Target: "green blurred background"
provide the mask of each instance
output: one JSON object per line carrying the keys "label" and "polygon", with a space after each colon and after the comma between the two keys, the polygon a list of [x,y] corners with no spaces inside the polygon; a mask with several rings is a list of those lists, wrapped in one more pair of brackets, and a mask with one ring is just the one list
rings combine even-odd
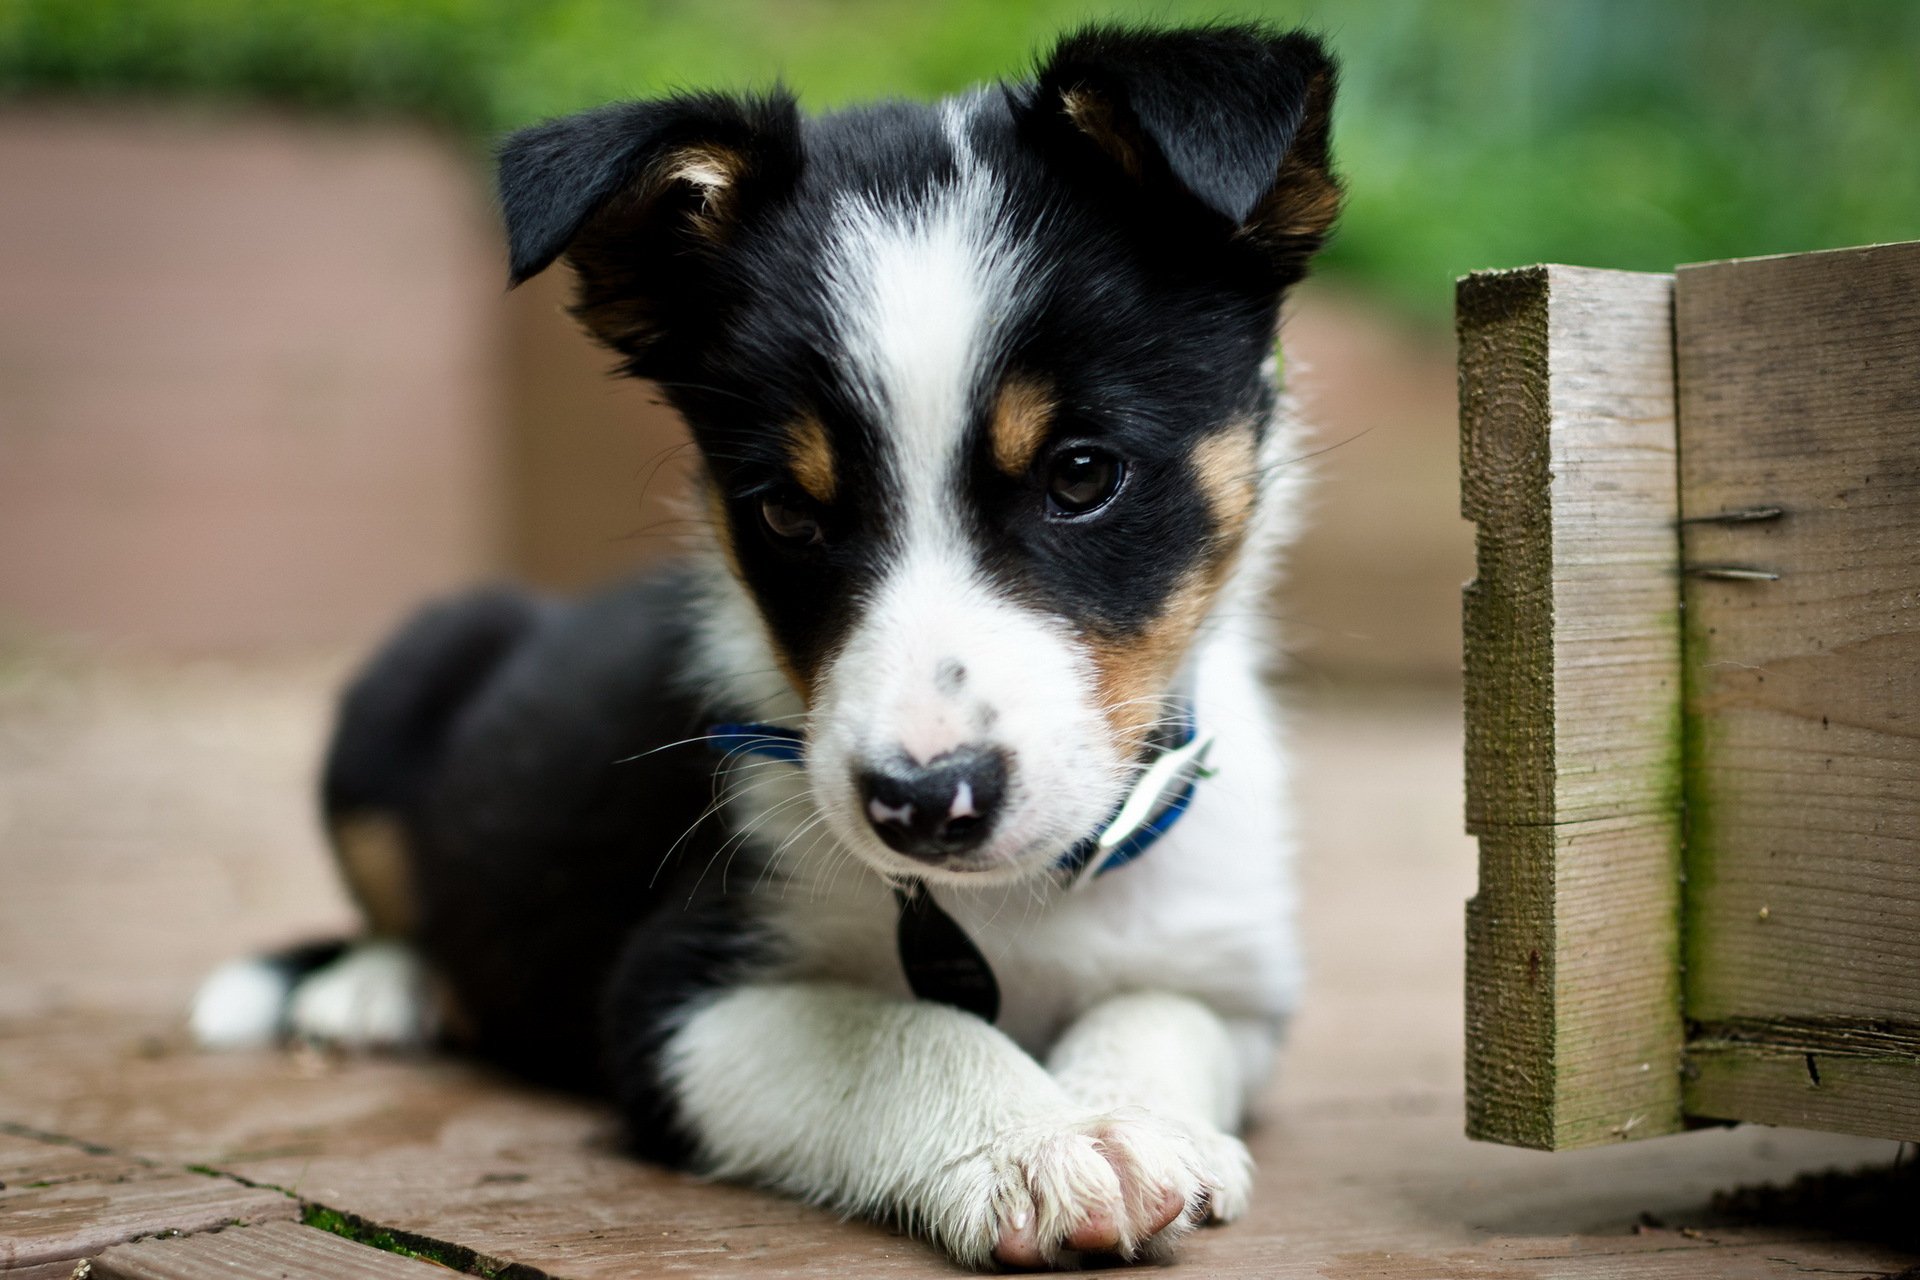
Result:
{"label": "green blurred background", "polygon": [[1182,0],[1091,5],[1082,0],[230,0],[0,0],[0,94],[161,94],[272,102],[330,113],[428,118],[478,141],[506,128],[609,99],[687,86],[763,84],[781,77],[816,109],[874,95],[933,95],[1018,69],[1061,27],[1095,16],[1165,21],[1244,16],[1313,26],[1328,35],[1347,66],[1336,138],[1353,187],[1349,215],[1325,266],[1431,318],[1445,316],[1452,277],[1472,268],[1550,260],[1653,270],[1695,260],[1910,238],[1920,233],[1920,5],[1908,0],[1354,0],[1226,6]]}
{"label": "green blurred background", "polygon": [[1165,23],[1246,17],[1322,30],[1346,65],[1335,140],[1350,207],[1316,279],[1291,300],[1285,338],[1290,386],[1313,433],[1311,514],[1273,611],[1287,620],[1295,671],[1344,679],[1454,681],[1459,668],[1459,583],[1473,573],[1472,529],[1460,518],[1450,308],[1456,275],[1542,261],[1660,271],[1691,261],[1920,238],[1920,0],[1176,0],[0,0],[0,653],[9,635],[80,636],[187,651],[369,642],[420,598],[495,574],[573,590],[675,549],[683,428],[646,385],[607,378],[608,361],[566,317],[567,273],[551,272],[510,294],[486,188],[488,147],[502,130],[624,96],[787,81],[814,110],[883,95],[935,95],[1024,70],[1061,30],[1098,16]]}

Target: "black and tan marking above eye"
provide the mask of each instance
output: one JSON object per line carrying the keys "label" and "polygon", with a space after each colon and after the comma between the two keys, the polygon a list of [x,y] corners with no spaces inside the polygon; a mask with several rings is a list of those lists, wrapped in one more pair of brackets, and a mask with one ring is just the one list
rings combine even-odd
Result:
{"label": "black and tan marking above eye", "polygon": [[[1041,455],[1011,508],[990,508],[978,531],[985,565],[1014,594],[1073,625],[1094,668],[1097,697],[1117,738],[1137,746],[1161,711],[1153,695],[1165,689],[1237,560],[1256,506],[1258,432],[1254,415],[1231,416],[1226,426],[1185,432],[1172,442],[1135,434],[1135,451],[1126,451],[1124,431],[1106,434],[1113,443],[1081,444],[1070,440]],[[1036,507],[1041,509],[1024,520],[1019,513]]]}
{"label": "black and tan marking above eye", "polygon": [[815,414],[801,414],[785,430],[785,447],[791,480],[777,480],[756,495],[760,527],[777,545],[796,552],[820,548],[827,542],[830,509],[839,493],[839,482],[834,453],[824,425]]}
{"label": "black and tan marking above eye", "polygon": [[1048,514],[1073,519],[1096,511],[1115,496],[1126,476],[1126,463],[1110,449],[1097,444],[1073,443],[1048,448],[1058,417],[1057,395],[1046,380],[1033,374],[1015,373],[1006,376],[996,396],[988,425],[989,444],[995,468],[1015,480],[1031,477],[1043,494]]}
{"label": "black and tan marking above eye", "polygon": [[825,426],[816,415],[804,414],[787,427],[787,452],[794,481],[815,502],[824,505],[833,503],[838,489],[838,474],[833,448]]}
{"label": "black and tan marking above eye", "polygon": [[1032,374],[1014,373],[1004,380],[996,397],[989,426],[990,442],[994,464],[1005,475],[1017,478],[1027,473],[1046,442],[1056,415],[1055,393],[1044,380]]}

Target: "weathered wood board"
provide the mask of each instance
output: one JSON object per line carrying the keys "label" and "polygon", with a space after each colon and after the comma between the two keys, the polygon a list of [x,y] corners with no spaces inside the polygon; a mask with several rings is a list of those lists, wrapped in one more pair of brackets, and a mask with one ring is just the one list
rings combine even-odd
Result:
{"label": "weathered wood board", "polygon": [[1682,267],[1676,287],[1686,634],[1687,813],[1686,1010],[1701,1040],[1685,1095],[1690,1113],[1806,1125],[1908,1139],[1920,1138],[1920,243]]}
{"label": "weathered wood board", "polygon": [[299,1223],[280,1222],[254,1227],[232,1227],[179,1239],[149,1239],[108,1249],[92,1261],[88,1280],[246,1280],[253,1277],[271,1277],[275,1280],[449,1280],[455,1273],[442,1266],[369,1247]]}
{"label": "weathered wood board", "polygon": [[0,1276],[69,1276],[76,1265],[107,1246],[165,1232],[197,1232],[237,1222],[255,1223],[295,1217],[297,1204],[277,1191],[246,1186],[233,1180],[57,1140],[40,1139],[12,1126],[0,1127]]}
{"label": "weathered wood board", "polygon": [[1468,906],[1468,1131],[1479,1138],[1558,1148],[1675,1129],[1684,1118],[1753,1120],[1904,1139],[1920,1138],[1920,243],[1684,267],[1672,279],[1544,267],[1467,278],[1459,300],[1464,511],[1478,523],[1479,571],[1466,603],[1468,827],[1481,837],[1481,894]]}
{"label": "weathered wood board", "polygon": [[1463,513],[1477,524],[1477,578],[1465,589],[1467,828],[1480,838],[1480,891],[1468,907],[1467,1100],[1470,1135],[1522,1145],[1562,1149],[1674,1131],[1681,1126],[1679,1071],[1682,1035],[1677,945],[1680,868],[1678,804],[1680,628],[1670,277],[1551,266],[1467,277],[1458,293]]}

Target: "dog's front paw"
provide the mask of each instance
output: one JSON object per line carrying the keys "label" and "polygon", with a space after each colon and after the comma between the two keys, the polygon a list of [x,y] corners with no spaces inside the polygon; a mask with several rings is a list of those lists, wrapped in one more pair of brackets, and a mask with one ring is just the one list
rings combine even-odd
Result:
{"label": "dog's front paw", "polygon": [[[1208,1166],[1218,1153],[1204,1152],[1185,1129],[1136,1110],[1041,1124],[1004,1135],[988,1155],[986,1204],[976,1203],[966,1242],[957,1241],[963,1260],[1029,1268],[1053,1265],[1064,1251],[1102,1252],[1133,1258],[1162,1255],[1214,1206],[1231,1199],[1244,1204],[1247,1180],[1239,1162],[1218,1173]],[[1233,1160],[1245,1162],[1244,1147]]]}
{"label": "dog's front paw", "polygon": [[1189,1130],[1206,1183],[1207,1195],[1206,1209],[1200,1220],[1222,1223],[1230,1222],[1242,1216],[1250,1205],[1254,1174],[1254,1162],[1244,1143],[1237,1137],[1203,1125]]}
{"label": "dog's front paw", "polygon": [[394,942],[374,941],[359,943],[339,959],[304,979],[294,988],[288,1008],[289,1029],[300,1038],[348,1049],[416,1049],[430,1044],[438,1033],[441,1017],[437,995],[425,966],[409,948]]}

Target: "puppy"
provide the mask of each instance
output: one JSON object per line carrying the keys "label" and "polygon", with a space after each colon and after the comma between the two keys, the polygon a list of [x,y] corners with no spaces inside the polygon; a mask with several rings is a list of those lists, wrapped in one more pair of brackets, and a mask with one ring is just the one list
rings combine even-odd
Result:
{"label": "puppy", "polygon": [[579,604],[493,590],[430,608],[392,640],[345,695],[324,779],[325,815],[372,936],[356,945],[233,965],[204,987],[194,1022],[209,1043],[253,1041],[284,1030],[347,1043],[415,1043],[448,1029],[479,1053],[539,1080],[609,1091],[642,1154],[905,1226],[967,1264],[1047,1265],[1073,1250],[1159,1257],[1192,1225],[1246,1208],[1252,1169],[1236,1131],[1296,995],[1285,771],[1262,679],[1265,574],[1293,513],[1295,437],[1275,385],[1278,309],[1328,232],[1340,202],[1327,147],[1334,64],[1312,36],[1226,25],[1170,32],[1094,27],[1063,38],[1033,76],[928,105],[887,102],[807,119],[788,95],[697,94],[615,105],[513,135],[500,151],[500,191],[515,283],[565,257],[578,277],[577,317],[630,374],[663,387],[699,444],[705,534],[686,561]]}

